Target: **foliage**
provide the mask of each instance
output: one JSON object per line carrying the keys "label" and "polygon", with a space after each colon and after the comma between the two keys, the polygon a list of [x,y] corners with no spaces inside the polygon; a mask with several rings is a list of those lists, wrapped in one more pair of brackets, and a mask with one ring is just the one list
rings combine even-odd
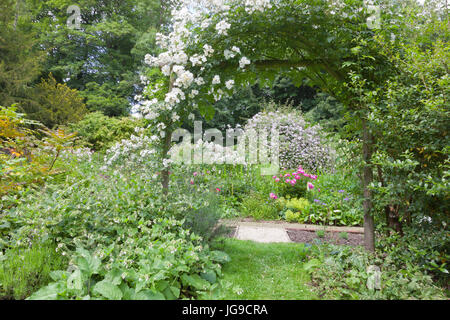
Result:
{"label": "foliage", "polygon": [[309,213],[310,208],[310,204],[308,200],[304,198],[296,199],[298,198],[294,198],[286,201],[285,202],[285,206],[287,209],[284,213],[285,217],[288,222],[297,222],[301,223],[305,222],[303,217],[307,217]]}
{"label": "foliage", "polygon": [[40,83],[34,88],[34,99],[33,103],[29,103],[20,109],[25,113],[26,113],[28,118],[36,120],[42,123],[49,128],[53,128],[59,125],[66,125],[69,123],[79,121],[87,111],[87,110],[82,98],[77,90],[71,89],[65,84],[57,83],[57,82],[51,73],[48,79],[42,79]]}
{"label": "foliage", "polygon": [[210,236],[212,225],[206,227],[191,226],[192,217],[203,215],[202,210],[208,210],[207,190],[200,189],[199,193],[186,191],[190,186],[184,180],[185,186],[174,184],[171,193],[164,199],[160,188],[147,188],[155,176],[146,169],[119,173],[113,166],[100,175],[96,163],[77,167],[62,185],[47,184],[46,189],[32,193],[17,200],[17,205],[6,212],[2,218],[4,222],[2,240],[5,247],[15,247],[33,244],[42,239],[54,239],[61,254],[71,257],[71,267],[66,271],[59,271],[51,274],[54,281],[34,294],[31,298],[41,299],[45,298],[78,299],[86,298],[143,299],[163,298],[168,299],[187,298],[219,294],[220,286],[216,279],[221,273],[219,264],[229,260],[224,253],[209,250],[206,240],[184,227],[185,224]]}
{"label": "foliage", "polygon": [[46,285],[51,281],[50,274],[55,270],[63,268],[67,265],[67,258],[57,253],[56,246],[50,243],[37,243],[30,248],[16,248],[7,250],[5,255],[0,250],[0,300],[22,300],[29,296],[40,288]]}
{"label": "foliage", "polygon": [[275,220],[279,218],[279,212],[281,209],[279,205],[271,200],[268,196],[263,196],[259,194],[255,193],[251,193],[242,200],[241,208],[241,212],[243,216],[252,217],[257,220]]}
{"label": "foliage", "polygon": [[99,256],[80,247],[76,249],[72,271],[56,271],[51,273],[54,282],[34,293],[29,299],[66,299],[149,300],[169,300],[196,296],[218,290],[217,274],[221,273],[219,264],[228,261],[228,257],[224,253],[217,251],[209,251],[199,245],[199,237],[181,228],[181,222],[168,219],[157,219],[146,223],[140,224],[140,228],[126,228],[134,233],[140,233],[139,237],[108,246]]}
{"label": "foliage", "polygon": [[[308,262],[303,266],[311,275],[314,292],[323,299],[381,300],[430,299],[446,299],[442,289],[434,285],[430,276],[420,271],[419,267],[408,263],[403,268],[397,268],[387,257],[374,256],[360,248],[355,248],[323,244],[325,245],[311,247],[308,251],[307,256]],[[374,265],[381,269],[380,287],[378,287],[373,274],[368,267]],[[375,289],[368,289],[368,281],[375,281]]]}
{"label": "foliage", "polygon": [[33,132],[27,126],[38,123],[25,119],[23,114],[17,113],[15,107],[0,107],[0,146],[1,150],[0,159],[0,171],[1,175],[0,182],[0,196],[18,191],[29,184],[39,182],[47,173],[46,168],[40,163],[33,159],[31,149],[36,141]]}
{"label": "foliage", "polygon": [[135,127],[142,127],[142,121],[129,117],[117,118],[113,118],[106,116],[99,112],[88,113],[80,122],[71,124],[70,128],[78,133],[78,136],[93,149],[98,151],[100,150],[104,151],[109,148],[117,142],[129,138],[135,131]]}
{"label": "foliage", "polygon": [[[289,110],[266,111],[258,114],[248,121],[244,129],[246,132],[250,130],[263,131],[270,133],[274,130],[278,130],[280,139],[279,146],[279,160],[281,168],[292,169],[302,165],[306,169],[313,171],[330,169],[333,164],[332,151],[326,144],[319,125],[314,126],[307,123],[299,111]],[[272,103],[270,106],[275,107]]]}
{"label": "foliage", "polygon": [[39,74],[44,54],[35,49],[36,40],[33,33],[19,23],[17,14],[21,8],[18,8],[19,2],[12,0],[0,0],[0,103],[3,105],[11,105],[16,103],[25,104],[32,98],[32,93],[30,89],[32,83]]}
{"label": "foliage", "polygon": [[423,218],[430,218],[436,226],[446,229],[448,221],[449,208],[448,204],[449,150],[448,121],[449,111],[449,79],[450,51],[448,45],[449,36],[448,21],[432,21],[409,41],[405,39],[398,40],[402,50],[397,56],[392,56],[393,45],[379,39],[384,47],[382,51],[399,71],[387,81],[383,94],[375,92],[368,93],[371,109],[370,118],[376,140],[376,152],[372,160],[377,170],[377,181],[372,184],[379,210],[388,210],[391,219],[395,219],[400,222],[401,226],[414,225]]}
{"label": "foliage", "polygon": [[[56,161],[67,152],[74,152],[77,146],[75,142],[76,138],[74,133],[69,133],[64,129],[51,130],[46,128],[37,130],[30,129],[31,126],[42,127],[42,125],[38,122],[26,119],[23,114],[17,113],[16,107],[0,107],[0,171],[1,175],[0,184],[0,195],[2,198],[1,208],[6,208],[11,205],[10,200],[23,191],[27,192],[38,185],[42,185],[46,179],[55,179],[69,168],[65,167],[62,160],[60,164]],[[38,139],[39,131],[45,138]]]}
{"label": "foliage", "polygon": [[139,89],[139,71],[143,71],[142,62],[146,53],[151,52],[156,52],[155,44],[155,33],[163,26],[170,14],[171,2],[167,1],[162,2],[154,0],[132,0],[107,2],[98,0],[94,1],[86,0],[77,1],[81,16],[79,30],[74,24],[72,28],[68,22],[75,22],[72,13],[67,14],[67,8],[75,3],[64,0],[48,0],[44,1],[25,1],[21,13],[22,24],[37,34],[39,49],[47,53],[47,57],[44,66],[44,74],[52,73],[58,82],[65,82],[69,88],[80,90],[81,95],[85,98],[88,111],[100,111],[110,116],[126,116],[130,108],[130,103]]}
{"label": "foliage", "polygon": [[438,227],[434,226],[424,219],[418,226],[405,227],[403,236],[396,233],[385,236],[381,236],[378,244],[377,244],[379,252],[385,253],[391,263],[399,268],[403,268],[408,265],[416,265],[423,271],[433,276],[434,279],[444,286],[448,285],[449,277],[448,262],[450,261],[449,242],[448,232]]}

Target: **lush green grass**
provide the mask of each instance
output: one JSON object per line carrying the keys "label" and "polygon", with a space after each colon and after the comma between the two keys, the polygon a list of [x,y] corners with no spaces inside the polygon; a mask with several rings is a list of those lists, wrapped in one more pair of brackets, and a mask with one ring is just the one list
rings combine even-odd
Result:
{"label": "lush green grass", "polygon": [[301,255],[303,244],[283,243],[264,244],[247,241],[242,241],[234,239],[225,239],[218,247],[226,252],[232,260],[223,267],[223,279],[232,283],[234,288],[229,289],[226,294],[225,299],[263,300],[296,300],[315,299],[316,297],[310,290],[306,284],[309,280],[309,275],[301,268],[304,262]]}
{"label": "lush green grass", "polygon": [[52,270],[65,269],[67,265],[67,259],[56,252],[55,247],[51,244],[44,244],[42,245],[36,245],[28,249],[15,248],[7,251],[6,255],[0,257],[0,300],[19,300],[24,299],[43,286],[44,286],[51,280],[49,275]]}

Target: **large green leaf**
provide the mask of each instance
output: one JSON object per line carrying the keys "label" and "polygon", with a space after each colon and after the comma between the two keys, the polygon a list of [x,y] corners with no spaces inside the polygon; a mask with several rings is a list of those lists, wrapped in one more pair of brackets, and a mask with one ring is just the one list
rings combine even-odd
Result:
{"label": "large green leaf", "polygon": [[230,257],[225,253],[221,251],[211,251],[210,256],[212,260],[221,263],[226,263],[231,261]]}
{"label": "large green leaf", "polygon": [[204,279],[208,281],[212,284],[216,283],[217,279],[216,273],[214,271],[210,270],[200,274],[200,276]]}
{"label": "large green leaf", "polygon": [[77,265],[81,271],[87,273],[89,277],[91,274],[96,274],[100,271],[101,261],[100,259],[96,257],[91,255],[87,250],[81,248],[77,248],[78,257],[76,261],[77,261]]}
{"label": "large green leaf", "polygon": [[123,296],[123,294],[119,287],[106,280],[105,280],[98,282],[94,287],[93,292],[101,295],[109,300],[121,300]]}
{"label": "large green leaf", "polygon": [[199,275],[195,274],[191,275],[183,274],[181,278],[183,282],[186,286],[189,286],[199,290],[208,290],[210,286],[209,282],[201,278]]}
{"label": "large green leaf", "polygon": [[81,273],[79,269],[77,269],[68,277],[67,282],[67,286],[69,289],[82,290],[83,286],[82,274]]}
{"label": "large green leaf", "polygon": [[143,290],[136,294],[135,299],[138,300],[165,300],[165,298],[163,294],[162,293],[151,290]]}
{"label": "large green leaf", "polygon": [[59,283],[53,283],[39,290],[30,296],[27,300],[57,300],[59,297],[59,293],[64,290],[63,289],[62,285]]}

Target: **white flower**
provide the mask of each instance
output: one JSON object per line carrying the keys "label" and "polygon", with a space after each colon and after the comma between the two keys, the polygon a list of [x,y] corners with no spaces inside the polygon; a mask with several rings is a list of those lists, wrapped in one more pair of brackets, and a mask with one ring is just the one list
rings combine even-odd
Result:
{"label": "white flower", "polygon": [[214,53],[214,50],[211,46],[207,44],[206,43],[203,47],[205,56],[207,57]]}
{"label": "white flower", "polygon": [[195,120],[195,115],[192,113],[190,113],[188,117],[188,119],[192,121]]}
{"label": "white flower", "polygon": [[197,85],[201,86],[201,85],[205,84],[205,82],[203,78],[201,77],[199,77],[194,80],[194,81]]}
{"label": "white flower", "polygon": [[180,51],[173,56],[173,60],[175,63],[183,65],[187,63],[188,60],[188,56],[182,51]]}
{"label": "white flower", "polygon": [[149,65],[152,66],[153,66],[156,58],[149,54],[146,54],[145,57],[144,62]]}
{"label": "white flower", "polygon": [[213,86],[215,84],[220,84],[221,80],[220,82],[220,77],[219,75],[215,75],[212,81]]}
{"label": "white flower", "polygon": [[192,64],[192,66],[200,65],[208,60],[206,58],[204,55],[200,55],[196,54],[190,58],[190,60]]}
{"label": "white flower", "polygon": [[174,72],[178,75],[176,76],[180,76],[180,74],[181,74],[185,71],[184,67],[179,65],[175,65],[174,67],[173,65],[173,72]]}
{"label": "white flower", "polygon": [[151,111],[145,115],[145,119],[152,120],[158,117],[160,115],[157,112]]}
{"label": "white flower", "polygon": [[248,58],[244,57],[242,57],[239,62],[240,68],[243,68],[241,69],[245,68],[245,66],[250,64],[251,62]]}
{"label": "white flower", "polygon": [[171,70],[170,66],[168,65],[164,65],[161,69],[162,73],[166,76],[170,76]]}
{"label": "white flower", "polygon": [[235,56],[235,52],[231,51],[227,49],[225,50],[224,51],[224,55],[226,60],[231,59],[229,58],[234,58]]}
{"label": "white flower", "polygon": [[227,89],[231,90],[233,87],[235,83],[235,81],[233,80],[228,80],[225,84],[227,88]]}
{"label": "white flower", "polygon": [[227,35],[227,31],[231,26],[232,25],[228,23],[224,20],[221,20],[216,26],[216,30],[218,31],[219,35]]}
{"label": "white flower", "polygon": [[233,51],[237,53],[240,54],[241,52],[239,48],[235,46],[233,46],[232,48],[232,52]]}
{"label": "white flower", "polygon": [[199,91],[194,89],[193,89],[190,94],[190,97],[193,98],[198,95]]}
{"label": "white flower", "polygon": [[173,112],[172,115],[172,120],[173,122],[177,122],[180,118],[180,117],[177,113]]}
{"label": "white flower", "polygon": [[194,79],[194,75],[190,72],[189,71],[185,71],[176,79],[175,84],[177,86],[178,86],[186,88],[190,86]]}
{"label": "white flower", "polygon": [[185,95],[183,91],[178,88],[173,88],[170,92],[166,94],[165,101],[167,103],[170,105],[173,105],[180,102],[180,101],[185,99]]}
{"label": "white flower", "polygon": [[210,19],[205,19],[207,20],[202,21],[201,26],[202,29],[205,29],[209,27],[210,23]]}

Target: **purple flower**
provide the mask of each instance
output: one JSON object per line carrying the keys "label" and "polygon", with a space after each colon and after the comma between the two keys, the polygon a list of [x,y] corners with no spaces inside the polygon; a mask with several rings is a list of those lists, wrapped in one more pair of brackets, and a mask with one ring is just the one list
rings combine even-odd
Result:
{"label": "purple flower", "polygon": [[313,202],[320,203],[320,200],[316,199],[313,200],[315,201]]}
{"label": "purple flower", "polygon": [[337,191],[340,193],[344,193],[346,191],[342,190]]}
{"label": "purple flower", "polygon": [[347,197],[342,200],[347,201],[350,199]]}

